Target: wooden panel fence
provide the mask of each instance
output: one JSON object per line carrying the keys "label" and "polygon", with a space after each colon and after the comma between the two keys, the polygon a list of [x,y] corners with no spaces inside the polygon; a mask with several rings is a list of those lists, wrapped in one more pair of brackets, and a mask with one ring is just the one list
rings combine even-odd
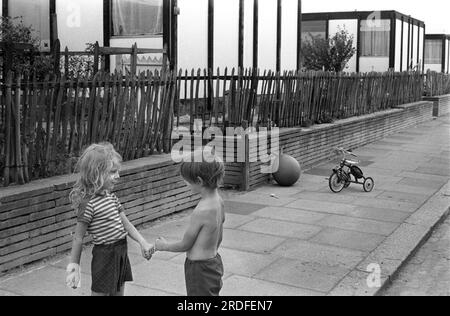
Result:
{"label": "wooden panel fence", "polygon": [[135,76],[129,75],[125,77],[120,73],[109,74],[98,72],[91,81],[75,81],[62,78],[47,78],[42,82],[22,83],[20,78],[14,80],[11,72],[2,90],[5,103],[2,110],[2,122],[0,127],[5,136],[4,153],[4,184],[8,185],[11,181],[20,184],[34,179],[63,174],[71,173],[80,153],[86,146],[96,142],[110,141],[122,155],[125,160],[130,160],[145,157],[155,153],[169,152],[171,147],[170,140],[172,125],[173,104],[175,97],[175,77],[173,72],[160,74],[148,72]]}
{"label": "wooden panel fence", "polygon": [[233,69],[222,72],[218,69],[216,73],[199,70],[180,72],[178,79],[178,89],[181,93],[176,101],[175,110],[177,117],[177,125],[189,124],[191,130],[195,129],[195,119],[202,119],[203,127],[216,126],[239,126],[243,125],[291,127],[317,123],[326,123],[334,119],[363,115],[390,108],[398,105],[421,100],[423,93],[423,75],[419,72],[393,73],[395,72],[358,74],[319,72],[286,72],[282,74],[269,71],[262,73],[253,69],[239,70]]}
{"label": "wooden panel fence", "polygon": [[428,71],[426,75],[426,80],[425,82],[426,86],[425,91],[427,97],[440,96],[450,94],[450,75],[448,74],[440,73],[436,72]]}

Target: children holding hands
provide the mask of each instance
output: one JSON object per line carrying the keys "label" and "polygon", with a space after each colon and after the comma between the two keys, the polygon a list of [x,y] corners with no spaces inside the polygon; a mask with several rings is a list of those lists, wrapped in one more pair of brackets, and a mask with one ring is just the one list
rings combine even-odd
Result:
{"label": "children holding hands", "polygon": [[81,274],[80,261],[84,236],[88,233],[93,237],[93,256],[91,265],[92,283],[92,296],[124,296],[125,283],[134,281],[128,256],[127,236],[139,243],[144,257],[149,261],[156,251],[167,252],[186,253],[187,257],[184,265],[187,296],[219,296],[223,284],[222,279],[224,271],[222,259],[218,251],[222,241],[225,218],[224,204],[218,189],[224,175],[224,163],[213,155],[205,159],[202,152],[201,159],[194,153],[194,162],[185,162],[181,164],[181,175],[194,192],[201,195],[201,199],[191,216],[190,221],[182,240],[171,244],[161,237],[152,245],[147,242],[126,217],[124,209],[116,196],[111,193],[119,178],[121,157],[109,143],[91,145],[83,154],[78,162],[79,178],[70,195],[70,199],[77,213],[77,224],[73,241],[70,264],[68,265],[66,282],[68,286],[75,289],[80,287]]}

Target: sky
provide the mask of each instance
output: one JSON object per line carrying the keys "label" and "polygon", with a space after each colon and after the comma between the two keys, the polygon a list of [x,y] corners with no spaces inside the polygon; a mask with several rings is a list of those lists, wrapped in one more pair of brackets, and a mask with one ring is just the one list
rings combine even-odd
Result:
{"label": "sky", "polygon": [[426,22],[426,34],[440,33],[450,34],[450,0],[376,0],[372,1],[362,0],[302,0],[302,9],[303,13],[320,12],[358,11],[369,11],[394,10],[417,19]]}

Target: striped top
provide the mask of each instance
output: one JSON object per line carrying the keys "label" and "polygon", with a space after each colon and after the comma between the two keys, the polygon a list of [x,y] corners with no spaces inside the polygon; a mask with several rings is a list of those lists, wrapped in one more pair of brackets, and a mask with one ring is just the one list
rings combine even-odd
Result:
{"label": "striped top", "polygon": [[78,221],[88,225],[88,232],[93,238],[94,245],[109,245],[126,238],[128,234],[126,231],[121,219],[120,215],[124,210],[117,197],[113,194],[108,194],[102,195],[97,195],[86,201],[80,205],[78,216]]}

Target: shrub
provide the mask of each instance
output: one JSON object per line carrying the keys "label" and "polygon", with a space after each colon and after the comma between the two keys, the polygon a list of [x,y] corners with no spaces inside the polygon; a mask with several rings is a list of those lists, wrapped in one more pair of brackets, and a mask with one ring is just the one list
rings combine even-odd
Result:
{"label": "shrub", "polygon": [[325,39],[319,36],[311,36],[311,40],[304,42],[302,46],[303,66],[308,70],[312,70],[316,71],[320,70],[338,72],[344,71],[349,61],[357,51],[353,46],[354,38],[344,29],[337,32],[331,39]]}
{"label": "shrub", "polygon": [[[52,74],[54,62],[51,56],[38,55],[40,44],[40,39],[32,34],[34,30],[31,26],[24,25],[22,18],[18,17],[13,18],[9,17],[0,17],[0,37],[2,42],[9,44],[19,43],[32,45],[32,50],[27,54],[22,51],[12,51],[12,64],[9,66],[12,71],[18,74],[25,74],[23,73],[35,74],[37,78],[42,79],[48,74]],[[3,59],[1,65],[1,70],[3,73],[4,60]],[[29,55],[35,55],[34,59]],[[5,58],[3,54],[2,59]]]}

